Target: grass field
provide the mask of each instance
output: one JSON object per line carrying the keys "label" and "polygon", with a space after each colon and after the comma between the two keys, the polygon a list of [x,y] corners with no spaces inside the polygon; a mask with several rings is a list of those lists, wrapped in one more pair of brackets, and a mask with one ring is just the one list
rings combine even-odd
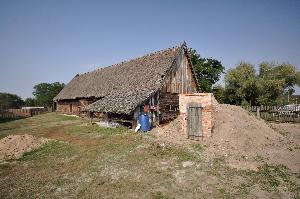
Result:
{"label": "grass field", "polygon": [[94,125],[89,125],[86,120],[50,113],[24,119],[0,123],[0,138],[13,134],[29,134],[54,140],[38,149],[27,153],[20,159],[0,162],[0,198],[157,198],[281,198],[299,198],[299,181],[300,175],[291,173],[287,168],[281,165],[270,165],[266,164],[257,171],[239,170],[226,166],[225,157],[207,157],[202,154],[206,147],[199,144],[192,144],[188,147],[180,147],[161,143],[152,134],[141,134],[122,128],[113,129],[107,128],[100,128]]}

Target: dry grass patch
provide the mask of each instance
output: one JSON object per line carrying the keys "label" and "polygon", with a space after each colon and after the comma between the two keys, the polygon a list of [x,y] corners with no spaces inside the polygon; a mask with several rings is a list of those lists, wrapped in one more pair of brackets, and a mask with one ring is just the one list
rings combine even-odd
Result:
{"label": "dry grass patch", "polygon": [[299,178],[288,169],[277,165],[264,165],[256,171],[234,169],[226,164],[226,156],[206,156],[205,151],[208,146],[193,142],[189,145],[180,146],[158,140],[150,134],[135,133],[125,128],[100,128],[95,125],[89,125],[86,121],[72,117],[53,114],[44,114],[37,117],[0,124],[0,135],[29,133],[35,136],[41,136],[57,140],[48,143],[40,148],[27,153],[21,158],[15,161],[0,163],[0,198],[269,198],[291,198],[296,197],[299,190]]}

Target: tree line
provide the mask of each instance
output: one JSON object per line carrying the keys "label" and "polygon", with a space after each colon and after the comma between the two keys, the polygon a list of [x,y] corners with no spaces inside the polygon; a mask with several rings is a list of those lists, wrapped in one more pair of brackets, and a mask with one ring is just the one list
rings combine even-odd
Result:
{"label": "tree line", "polygon": [[244,62],[239,63],[235,68],[229,69],[225,75],[225,82],[224,86],[218,85],[213,88],[213,91],[216,97],[220,102],[245,106],[246,105],[281,105],[289,103],[291,95],[295,92],[294,88],[296,85],[300,87],[300,73],[293,65],[286,63],[277,64],[273,62],[268,62],[264,61],[259,64],[258,71],[256,71],[254,65]]}
{"label": "tree line", "polygon": [[24,100],[19,96],[14,94],[1,92],[0,95],[0,109],[19,108],[23,106],[36,106],[51,107],[53,98],[62,90],[65,85],[64,83],[55,82],[53,83],[42,83],[38,84],[33,87],[33,93],[32,93],[34,97],[29,97]]}
{"label": "tree line", "polygon": [[[250,63],[245,62],[241,62],[236,66],[226,71],[221,62],[212,58],[203,58],[193,49],[189,49],[191,59],[198,82],[202,92],[213,92],[216,99],[221,103],[246,106],[249,105],[280,105],[287,104],[291,95],[295,92],[294,88],[296,85],[300,87],[300,71],[298,71],[296,67],[288,63],[279,63],[262,61],[258,66],[258,71],[255,70],[255,66]],[[225,72],[224,83],[224,85],[219,84],[214,86],[214,84],[219,81],[221,76]]]}

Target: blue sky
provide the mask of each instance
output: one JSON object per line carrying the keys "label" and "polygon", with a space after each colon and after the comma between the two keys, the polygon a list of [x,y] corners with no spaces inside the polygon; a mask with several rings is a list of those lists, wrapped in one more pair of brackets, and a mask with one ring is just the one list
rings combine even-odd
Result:
{"label": "blue sky", "polygon": [[[67,83],[77,74],[93,70],[95,67],[106,66],[169,47],[176,45],[185,40],[189,47],[195,48],[203,57],[212,57],[220,60],[227,69],[233,67],[240,61],[247,61],[256,65],[262,61],[288,62],[294,65],[300,70],[300,0],[238,1],[229,0],[225,1],[134,1],[83,1],[59,0],[28,1],[0,0],[0,92],[8,92],[17,94],[24,98],[32,95],[34,85],[43,82],[53,82],[57,81]],[[300,94],[299,87],[296,92]]]}

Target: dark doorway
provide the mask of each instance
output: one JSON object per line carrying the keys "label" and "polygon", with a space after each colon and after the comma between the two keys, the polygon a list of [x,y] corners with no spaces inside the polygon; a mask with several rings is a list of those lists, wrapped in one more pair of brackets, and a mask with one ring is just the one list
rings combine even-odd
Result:
{"label": "dark doorway", "polygon": [[57,102],[53,102],[53,110],[51,111],[56,111],[57,109]]}

